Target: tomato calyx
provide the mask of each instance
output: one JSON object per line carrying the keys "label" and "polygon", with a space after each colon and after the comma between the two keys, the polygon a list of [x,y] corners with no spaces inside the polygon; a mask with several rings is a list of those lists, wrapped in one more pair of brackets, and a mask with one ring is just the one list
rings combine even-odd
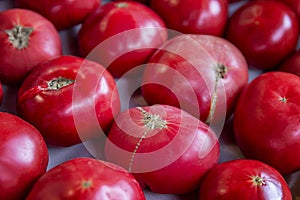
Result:
{"label": "tomato calyx", "polygon": [[93,181],[91,180],[84,180],[86,181],[82,181],[81,185],[84,190],[86,190],[92,187],[93,185]]}
{"label": "tomato calyx", "polygon": [[213,91],[210,108],[208,116],[205,123],[209,125],[211,122],[213,118],[215,112],[217,101],[217,90],[220,79],[224,79],[227,73],[227,67],[223,64],[219,63],[214,66],[215,74],[215,84],[213,90]]}
{"label": "tomato calyx", "polygon": [[254,186],[266,186],[266,182],[265,181],[262,177],[258,176],[252,176],[251,178],[251,182],[252,182]]}
{"label": "tomato calyx", "polygon": [[74,80],[62,77],[58,77],[53,79],[48,82],[47,81],[48,88],[45,89],[48,90],[60,90],[62,88],[72,84],[76,81]]}
{"label": "tomato calyx", "polygon": [[17,25],[15,27],[11,29],[5,30],[5,32],[8,36],[8,39],[11,44],[13,44],[14,47],[20,50],[28,47],[29,43],[30,36],[33,31],[33,29],[32,27],[28,27]]}
{"label": "tomato calyx", "polygon": [[142,108],[141,107],[137,107],[137,109],[141,112],[143,116],[142,121],[146,129],[145,130],[141,136],[134,149],[132,153],[129,165],[128,171],[131,172],[133,163],[136,153],[140,146],[142,142],[146,137],[149,132],[157,128],[161,130],[167,128],[167,121],[162,119],[160,115],[154,114],[152,114],[146,111]]}

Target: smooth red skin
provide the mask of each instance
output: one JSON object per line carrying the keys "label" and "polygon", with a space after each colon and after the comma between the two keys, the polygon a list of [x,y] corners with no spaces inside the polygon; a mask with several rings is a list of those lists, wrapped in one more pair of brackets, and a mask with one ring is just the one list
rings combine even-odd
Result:
{"label": "smooth red skin", "polygon": [[[107,162],[90,158],[76,158],[65,162],[51,169],[38,180],[25,200],[50,199],[73,200],[80,200],[84,199],[88,200],[97,199],[120,199],[141,200],[145,200],[144,194],[138,183],[132,175],[118,166]],[[86,181],[90,181],[93,184],[90,186],[83,186]]]}
{"label": "smooth red skin", "polygon": [[[29,10],[19,9],[11,9],[1,12],[0,17],[0,46],[1,44],[0,53],[1,57],[0,62],[0,79],[2,83],[11,84],[19,84],[36,65],[40,63],[61,55],[62,53],[62,46],[59,34],[51,22],[45,18],[38,14],[34,12]],[[21,50],[17,49],[12,45],[8,39],[8,36],[5,32],[5,30],[12,29],[16,25],[20,25],[33,28],[29,42],[29,46],[26,48]]]}
{"label": "smooth red skin", "polygon": [[[111,72],[114,77],[120,77],[129,70],[146,62],[155,50],[157,48],[167,39],[167,32],[163,20],[153,11],[148,7],[141,3],[130,1],[123,1],[121,2],[110,2],[102,6],[86,19],[79,31],[78,39],[79,41],[79,47],[82,55],[90,59],[99,61],[101,63]],[[133,29],[136,29],[128,35],[123,37],[122,35],[119,37],[115,35]],[[118,5],[120,5],[125,2],[128,6],[119,8]],[[104,47],[100,45],[105,41],[107,45]],[[150,30],[146,28],[151,28],[151,35],[147,34]],[[146,33],[149,37],[144,37]]]}
{"label": "smooth red skin", "polygon": [[151,0],[150,2],[151,8],[159,14],[164,20],[168,28],[178,31],[182,33],[197,34],[207,34],[219,36],[223,34],[226,24],[227,20],[228,4],[227,0],[187,0],[167,1],[163,1]]}
{"label": "smooth red skin", "polygon": [[292,73],[296,75],[300,76],[300,51],[296,51],[298,52],[295,52],[288,57],[287,58],[279,67],[278,70],[281,71]]}
{"label": "smooth red skin", "polygon": [[87,16],[100,6],[102,0],[87,0],[89,1],[83,0],[45,0],[41,1],[27,0],[16,0],[15,3],[17,7],[29,9],[39,13],[51,21],[55,26],[59,30],[70,28],[78,24],[82,23]]}
{"label": "smooth red skin", "polygon": [[[221,163],[217,165],[208,172],[200,186],[199,199],[220,200],[242,199],[245,200],[264,200],[273,199],[292,200],[291,192],[288,185],[282,176],[277,170],[270,166],[262,162],[254,160],[243,159],[239,159]],[[265,181],[266,185],[262,186],[254,185],[253,184],[251,176],[257,176],[262,177]]]}
{"label": "smooth red skin", "polygon": [[[224,79],[220,80],[219,83],[223,82],[224,84],[226,97],[223,98],[227,101],[225,103],[221,97],[222,89],[218,89],[219,100],[217,100],[217,107],[214,116],[215,121],[222,120],[222,113],[217,110],[225,109],[226,116],[230,116],[238,96],[246,85],[248,80],[248,66],[243,56],[237,48],[227,41],[219,37],[202,35],[183,35],[169,40],[152,56],[147,65],[144,72],[142,84],[142,94],[145,99],[150,105],[155,104],[166,104],[175,106],[185,110],[197,117],[199,117],[197,110],[197,106],[200,113],[200,119],[206,122],[211,105],[211,92],[216,84],[210,85],[207,80],[214,83],[216,78],[212,67],[217,63],[223,64],[227,67],[228,71]],[[184,82],[174,77],[173,69],[185,76],[187,81]],[[161,64],[171,67],[164,70],[157,64]],[[197,59],[203,58],[204,62],[200,64]],[[197,99],[193,98],[192,94],[196,94]],[[169,50],[177,52],[177,56]],[[183,58],[189,58],[189,61]],[[192,90],[186,86],[192,87]],[[177,94],[173,93],[177,90]]]}
{"label": "smooth red skin", "polygon": [[0,190],[1,190],[0,199],[4,199],[15,200],[24,199],[35,182],[42,174],[46,172],[49,157],[46,144],[38,130],[31,125],[15,115],[4,112],[0,112],[0,125],[1,129],[0,134]]}
{"label": "smooth red skin", "polygon": [[285,2],[293,9],[296,14],[297,17],[299,21],[299,25],[300,23],[300,1],[296,0],[283,0],[283,2]]}
{"label": "smooth red skin", "polygon": [[[120,102],[118,93],[114,79],[109,72],[99,64],[78,57],[70,56],[62,56],[44,63],[36,67],[23,82],[18,92],[17,109],[21,116],[38,128],[48,144],[58,146],[70,146],[92,138],[97,137],[99,133],[97,127],[101,127],[104,132],[107,132],[111,124],[115,114],[119,113],[120,107]],[[76,84],[70,85],[57,91],[53,90],[48,91],[42,89],[47,87],[47,82],[60,76],[74,80],[76,79]],[[96,117],[100,124],[94,122],[93,117]]]}
{"label": "smooth red skin", "polygon": [[[261,75],[255,79],[246,87],[238,101],[234,116],[234,132],[237,143],[244,155],[248,158],[252,158],[260,160],[274,167],[283,174],[289,174],[300,169],[300,158],[294,154],[300,151],[299,140],[300,142],[300,128],[299,124],[300,116],[300,86],[299,88],[300,80],[299,76],[283,72],[270,72]],[[284,97],[288,100],[284,103],[279,99]]]}
{"label": "smooth red skin", "polygon": [[[182,111],[178,108],[166,105],[158,105],[149,107],[142,107],[146,111],[158,109],[166,114],[162,118],[168,122],[168,128],[161,130],[155,129],[149,132],[147,137],[142,140],[141,144],[137,150],[137,153],[154,153],[163,148],[171,148],[167,151],[165,151],[148,158],[135,156],[132,166],[132,173],[143,187],[149,187],[149,189],[156,193],[185,194],[193,191],[197,189],[200,181],[206,172],[218,162],[220,151],[219,143],[215,134],[208,126],[187,113]],[[144,130],[144,124],[140,121],[143,117],[140,110],[136,108],[132,108],[127,111],[120,113],[117,117],[108,135],[108,139],[105,145],[105,156],[108,161],[115,163],[129,170],[132,153],[141,137]],[[171,159],[175,159],[165,166],[160,165],[166,160]],[[175,136],[181,133],[181,139],[176,141]],[[171,142],[173,147],[165,147]],[[154,168],[148,169],[148,165],[154,166]],[[181,132],[178,128],[182,128]],[[182,154],[178,154],[182,150]],[[146,166],[146,170],[142,167]]]}
{"label": "smooth red skin", "polygon": [[1,81],[0,83],[0,105],[1,105],[3,98],[3,91]]}
{"label": "smooth red skin", "polygon": [[269,70],[274,68],[291,53],[295,50],[298,41],[299,31],[298,21],[296,16],[293,11],[284,3],[276,1],[249,1],[235,11],[229,20],[226,34],[226,38],[238,47],[241,51],[250,65],[265,70]]}

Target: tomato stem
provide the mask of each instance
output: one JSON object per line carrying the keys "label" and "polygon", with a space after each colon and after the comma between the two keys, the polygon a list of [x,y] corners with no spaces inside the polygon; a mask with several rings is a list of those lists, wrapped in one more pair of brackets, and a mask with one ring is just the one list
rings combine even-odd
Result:
{"label": "tomato stem", "polygon": [[13,44],[14,47],[20,50],[28,47],[29,43],[30,36],[33,31],[33,28],[31,27],[25,27],[18,25],[13,28],[14,29],[5,30],[5,32],[8,36],[9,41]]}

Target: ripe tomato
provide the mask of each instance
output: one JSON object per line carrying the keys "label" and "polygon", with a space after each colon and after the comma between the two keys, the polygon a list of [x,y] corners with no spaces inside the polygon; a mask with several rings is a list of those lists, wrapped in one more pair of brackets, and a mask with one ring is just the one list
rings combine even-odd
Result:
{"label": "ripe tomato", "polygon": [[223,33],[227,20],[228,4],[227,0],[175,0],[177,1],[167,0],[163,1],[151,0],[150,2],[151,8],[155,10],[164,20],[166,23],[168,28],[178,31],[182,33],[199,34],[208,34],[212,35],[221,36]]}
{"label": "ripe tomato", "polygon": [[245,200],[269,200],[273,199],[292,200],[292,195],[287,183],[279,172],[272,167],[260,161],[244,159],[239,159],[226,162],[216,165],[213,169],[208,172],[200,186],[199,199],[220,200],[242,199]]}
{"label": "ripe tomato", "polygon": [[141,3],[130,1],[124,1],[120,2],[110,2],[102,6],[95,12],[88,17],[82,25],[78,35],[79,43],[79,47],[83,56],[88,56],[88,59],[100,62],[111,72],[114,77],[121,77],[126,72],[135,67],[145,63],[157,47],[158,48],[167,38],[167,30],[165,29],[165,25],[161,18],[153,11],[149,8]]}
{"label": "ripe tomato", "polygon": [[101,0],[87,0],[89,1],[83,0],[45,0],[41,1],[23,0],[15,0],[16,6],[24,8],[30,9],[39,13],[44,16],[52,22],[58,30],[66,29],[71,27],[80,23],[92,12],[98,7],[100,6]]}
{"label": "ripe tomato", "polygon": [[0,125],[1,129],[0,132],[0,175],[0,199],[18,200],[23,199],[27,194],[34,183],[46,170],[48,162],[48,153],[46,144],[39,132],[31,125],[15,115],[4,112],[0,112]]}
{"label": "ripe tomato", "polygon": [[90,158],[75,158],[65,162],[53,168],[46,173],[35,183],[26,200],[45,199],[75,200],[90,199],[101,199],[105,200],[116,199],[145,200],[144,195],[138,183],[133,176],[122,168],[114,164]]}
{"label": "ripe tomato", "polygon": [[19,84],[26,76],[37,64],[61,55],[62,51],[60,36],[52,23],[42,16],[32,11],[23,9],[9,9],[0,13],[0,46],[1,44],[0,53],[1,57],[0,62],[0,79],[3,83],[12,84]]}
{"label": "ripe tomato", "polygon": [[293,11],[284,3],[276,1],[249,1],[235,11],[229,20],[226,34],[226,38],[238,47],[241,51],[250,65],[254,66],[261,69],[268,70],[273,68],[287,56],[295,50],[299,34],[299,27],[297,19]]}
{"label": "ripe tomato", "polygon": [[300,140],[300,128],[299,124],[300,118],[300,77],[293,74],[282,72],[270,72],[260,75],[255,79],[246,87],[238,101],[234,116],[234,133],[238,146],[246,157],[261,160],[274,167],[283,174],[288,174],[300,169],[300,157],[295,156],[295,152],[299,152],[300,148],[299,144]]}
{"label": "ripe tomato", "polygon": [[288,57],[287,58],[279,67],[278,69],[281,71],[283,71],[295,74],[299,76],[300,76],[300,50],[296,51],[298,52],[295,52]]}
{"label": "ripe tomato", "polygon": [[227,41],[219,37],[206,35],[182,35],[173,38],[168,41],[159,49],[154,53],[145,69],[142,84],[142,95],[149,104],[166,104],[175,106],[185,110],[204,121],[210,124],[214,122],[219,125],[224,119],[225,115],[229,116],[232,112],[236,100],[239,94],[248,82],[248,66],[243,56],[237,48]]}
{"label": "ripe tomato", "polygon": [[116,163],[132,172],[143,187],[149,187],[154,193],[165,193],[184,194],[192,191],[197,188],[202,177],[219,159],[219,144],[215,133],[205,124],[191,115],[175,107],[164,105],[155,105],[148,107],[142,107],[132,108],[126,111],[121,112],[116,118],[106,140],[105,149],[105,156],[108,161]]}
{"label": "ripe tomato", "polygon": [[42,63],[33,70],[23,82],[18,92],[17,109],[21,116],[38,128],[49,145],[66,146],[73,145],[98,136],[101,131],[107,132],[111,124],[115,114],[120,111],[120,105],[118,93],[114,79],[107,70],[97,63],[73,56],[62,56],[46,62]]}

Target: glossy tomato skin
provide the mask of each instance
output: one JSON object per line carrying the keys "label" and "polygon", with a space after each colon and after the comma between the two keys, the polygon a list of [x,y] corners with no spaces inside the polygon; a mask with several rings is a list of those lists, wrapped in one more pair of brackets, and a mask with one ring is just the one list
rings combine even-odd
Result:
{"label": "glossy tomato skin", "polygon": [[51,21],[55,26],[59,30],[70,28],[80,23],[93,11],[100,6],[101,0],[57,0],[31,1],[33,0],[16,0],[15,2],[18,7],[29,9],[39,13]]}
{"label": "glossy tomato skin", "polygon": [[300,130],[299,123],[300,118],[300,86],[300,77],[293,74],[282,72],[269,72],[261,75],[255,79],[246,87],[238,101],[236,109],[234,113],[234,132],[237,143],[239,147],[247,158],[252,158],[260,160],[274,167],[283,174],[289,174],[300,169],[300,158],[294,154],[300,150],[299,144],[300,138],[299,134]]}
{"label": "glossy tomato skin", "polygon": [[[23,9],[8,9],[0,13],[0,42],[1,46],[0,53],[1,57],[0,62],[0,78],[3,83],[12,84],[19,84],[26,76],[37,64],[61,55],[62,53],[62,48],[59,34],[51,22],[42,16],[32,11]],[[14,40],[16,42],[12,44],[12,38],[19,32],[18,38],[23,34],[28,35],[30,32],[28,40],[24,39]]]}
{"label": "glossy tomato skin", "polygon": [[[94,137],[98,137],[101,131],[107,132],[111,124],[115,114],[119,112],[120,106],[120,102],[114,79],[107,70],[97,63],[73,56],[62,56],[41,64],[31,72],[22,84],[18,92],[17,109],[21,116],[38,128],[49,145],[64,146],[68,146],[73,145]],[[54,88],[57,83],[58,88]],[[63,86],[59,88],[59,84]]]}
{"label": "glossy tomato skin", "polygon": [[[149,104],[166,104],[178,107],[189,112],[203,121],[208,122],[214,121],[217,122],[224,120],[224,115],[229,116],[232,112],[233,108],[238,96],[248,82],[248,67],[244,57],[238,49],[229,42],[219,37],[206,35],[198,35],[192,34],[190,35],[183,35],[175,37],[167,41],[161,48],[156,51],[150,59],[145,69],[142,84],[142,95]],[[215,103],[212,99],[215,93],[217,97]],[[214,102],[216,106],[214,113],[212,105]],[[209,117],[211,112],[212,117]]]}
{"label": "glossy tomato skin", "polygon": [[205,177],[200,186],[199,199],[222,200],[240,199],[247,200],[268,200],[273,199],[292,200],[292,195],[287,183],[279,172],[272,167],[262,162],[256,160],[242,159],[234,160],[221,163],[212,168]]}
{"label": "glossy tomato skin", "polygon": [[157,12],[164,20],[166,23],[168,28],[178,31],[182,33],[197,34],[208,34],[212,35],[221,36],[223,33],[227,20],[228,4],[227,0],[186,0],[170,1],[172,0],[162,1],[152,0],[150,2],[151,8]]}
{"label": "glossy tomato skin", "polygon": [[281,71],[292,73],[297,75],[300,76],[300,51],[296,51],[288,57],[287,58],[279,67],[278,70]]}
{"label": "glossy tomato skin", "polygon": [[84,199],[88,200],[97,199],[120,199],[141,200],[145,200],[144,195],[138,183],[132,175],[122,168],[114,164],[90,158],[75,158],[65,162],[51,169],[40,178],[33,187],[26,200],[50,199],[73,200],[80,200]]}
{"label": "glossy tomato skin", "polygon": [[200,180],[207,171],[218,162],[220,150],[218,141],[215,133],[204,123],[187,113],[175,107],[164,105],[155,105],[147,107],[132,108],[119,114],[116,118],[112,127],[108,135],[105,146],[105,156],[108,161],[115,163],[129,170],[137,179],[143,187],[147,187],[155,193],[162,193],[183,194],[191,192],[198,188]]}
{"label": "glossy tomato skin", "polygon": [[146,62],[157,47],[158,48],[167,38],[167,32],[163,21],[155,12],[145,5],[144,4],[132,1],[122,1],[118,2],[110,2],[102,6],[87,18],[79,31],[78,39],[79,41],[79,47],[82,55],[101,63],[111,72],[114,77],[120,77],[129,70]]}
{"label": "glossy tomato skin", "polygon": [[38,130],[28,123],[17,116],[6,112],[0,112],[0,124],[1,128],[0,135],[0,187],[1,191],[0,195],[0,199],[4,199],[15,200],[24,199],[35,182],[46,170],[48,162],[48,152],[46,144]]}
{"label": "glossy tomato skin", "polygon": [[228,27],[226,33],[226,38],[238,47],[241,51],[250,65],[262,69],[267,70],[275,68],[279,63],[295,50],[297,44],[299,32],[299,27],[296,15],[286,4],[276,1],[249,1],[239,8],[231,17],[228,22]]}

